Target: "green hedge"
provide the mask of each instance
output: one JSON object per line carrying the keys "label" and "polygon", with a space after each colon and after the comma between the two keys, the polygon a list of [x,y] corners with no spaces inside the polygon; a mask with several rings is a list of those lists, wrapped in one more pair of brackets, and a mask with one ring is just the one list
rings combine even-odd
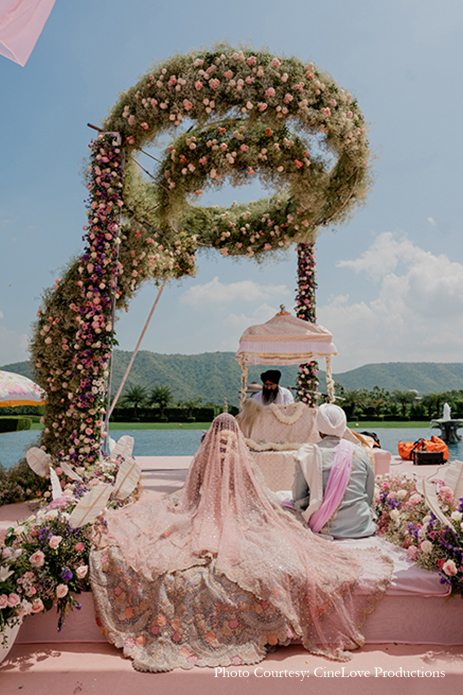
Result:
{"label": "green hedge", "polygon": [[20,431],[24,430],[28,430],[31,428],[32,420],[31,418],[21,417],[0,417],[0,433]]}

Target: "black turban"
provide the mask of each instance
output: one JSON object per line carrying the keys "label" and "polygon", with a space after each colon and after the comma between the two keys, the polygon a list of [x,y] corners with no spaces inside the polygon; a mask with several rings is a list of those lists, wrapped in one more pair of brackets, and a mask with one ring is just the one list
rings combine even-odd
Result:
{"label": "black turban", "polygon": [[261,374],[261,379],[264,384],[267,381],[278,385],[280,381],[281,376],[281,372],[278,370],[269,370]]}

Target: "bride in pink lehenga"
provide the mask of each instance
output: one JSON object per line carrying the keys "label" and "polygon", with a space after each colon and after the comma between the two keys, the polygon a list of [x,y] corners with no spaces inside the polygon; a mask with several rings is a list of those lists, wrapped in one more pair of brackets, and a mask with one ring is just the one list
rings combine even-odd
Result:
{"label": "bride in pink lehenga", "polygon": [[91,578],[98,622],[109,641],[124,650],[138,670],[159,671],[196,666],[221,666],[257,663],[265,658],[268,647],[298,639],[309,652],[341,660],[350,658],[348,651],[363,645],[362,625],[384,593],[391,576],[391,561],[376,551],[342,550],[311,532],[282,509],[262,483],[251,461],[242,435],[234,418],[225,414],[216,418],[193,460],[184,487],[179,493],[160,501],[142,500],[121,510],[107,514],[107,530],[99,539],[91,555]]}

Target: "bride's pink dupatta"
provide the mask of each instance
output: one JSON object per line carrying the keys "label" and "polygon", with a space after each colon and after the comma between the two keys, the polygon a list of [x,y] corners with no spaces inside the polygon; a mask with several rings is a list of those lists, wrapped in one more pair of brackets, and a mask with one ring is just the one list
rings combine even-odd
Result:
{"label": "bride's pink dupatta", "polygon": [[308,524],[310,528],[314,533],[318,533],[325,525],[333,515],[341,503],[349,481],[351,470],[354,447],[354,443],[341,439],[337,449],[326,487],[323,497],[323,501],[320,507],[309,519]]}
{"label": "bride's pink dupatta", "polygon": [[[149,498],[107,515],[109,540],[116,542],[127,563],[146,580],[155,581],[164,576],[175,576],[180,582],[184,570],[196,567],[207,569],[217,577],[223,576],[264,603],[268,602],[286,618],[294,636],[300,639],[308,651],[343,660],[349,658],[345,650],[361,645],[364,641],[360,629],[368,613],[383,595],[390,578],[390,561],[379,553],[355,553],[334,547],[332,543],[314,534],[283,510],[259,481],[241,432],[233,416],[224,414],[216,418],[193,460],[180,498],[157,501]],[[365,599],[361,609],[352,600],[354,591],[358,586]],[[213,599],[205,595],[204,606],[210,601],[210,611],[217,610]]]}

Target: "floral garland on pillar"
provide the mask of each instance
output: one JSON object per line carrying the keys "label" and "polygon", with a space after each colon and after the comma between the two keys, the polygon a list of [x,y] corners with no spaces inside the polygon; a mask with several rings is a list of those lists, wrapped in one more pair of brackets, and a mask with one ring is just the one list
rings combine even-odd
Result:
{"label": "floral garland on pillar", "polygon": [[[36,371],[42,384],[46,384],[48,394],[46,427],[43,434],[42,443],[48,451],[53,451],[58,458],[65,456],[77,464],[90,463],[98,457],[108,363],[114,340],[114,328],[112,322],[113,299],[118,296],[117,278],[119,273],[118,252],[120,225],[120,210],[122,206],[122,147],[117,133],[100,134],[91,145],[89,196],[87,204],[88,225],[84,226],[86,247],[81,257],[69,270],[63,283],[59,278],[54,287],[54,294],[47,294],[48,302],[39,310],[36,337],[32,347]],[[60,400],[56,404],[55,393]],[[38,336],[45,336],[41,342]]]}
{"label": "floral garland on pillar", "polygon": [[[298,318],[314,323],[316,322],[316,279],[314,243],[299,243],[297,247],[298,261],[297,271],[298,277],[298,289],[296,299],[296,314]],[[317,394],[319,381],[318,376],[318,362],[313,361],[308,363],[300,365],[296,383],[298,400],[311,407],[315,407],[318,401]]]}

